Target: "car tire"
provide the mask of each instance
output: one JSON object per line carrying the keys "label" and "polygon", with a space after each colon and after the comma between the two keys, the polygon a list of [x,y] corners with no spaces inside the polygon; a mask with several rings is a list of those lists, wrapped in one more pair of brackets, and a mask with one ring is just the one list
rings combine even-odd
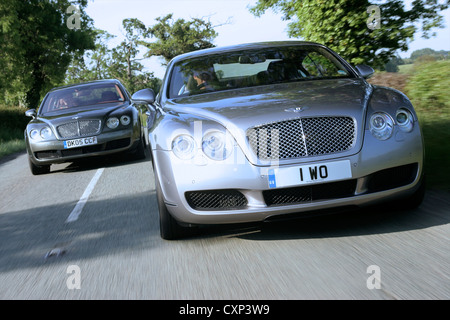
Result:
{"label": "car tire", "polygon": [[420,206],[423,201],[425,195],[426,189],[426,182],[425,177],[424,175],[419,183],[419,186],[417,190],[411,195],[405,198],[399,199],[394,201],[392,204],[393,209],[397,211],[409,211],[414,210]]}
{"label": "car tire", "polygon": [[29,163],[29,166],[32,174],[34,175],[38,175],[45,174],[50,172],[50,165],[39,166],[34,164],[30,159],[28,159]]}
{"label": "car tire", "polygon": [[190,227],[184,227],[179,224],[172,216],[167,209],[166,205],[164,201],[161,188],[159,179],[155,170],[155,184],[157,200],[159,214],[160,228],[160,235],[162,239],[169,240],[174,240],[182,238],[194,234],[194,228]]}
{"label": "car tire", "polygon": [[144,142],[144,139],[142,138],[140,138],[136,148],[133,154],[135,159],[137,160],[141,160],[146,158]]}
{"label": "car tire", "polygon": [[424,197],[425,197],[426,187],[426,182],[425,175],[424,175],[419,183],[420,183],[419,187],[415,193],[407,199],[406,204],[406,209],[409,210],[413,210],[419,207],[423,201]]}

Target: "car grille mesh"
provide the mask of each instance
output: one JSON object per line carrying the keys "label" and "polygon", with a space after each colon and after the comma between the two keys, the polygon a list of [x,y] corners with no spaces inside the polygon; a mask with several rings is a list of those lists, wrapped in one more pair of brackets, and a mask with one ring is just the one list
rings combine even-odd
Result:
{"label": "car grille mesh", "polygon": [[186,193],[186,198],[189,204],[193,209],[200,210],[225,210],[240,209],[245,208],[247,204],[247,200],[244,195],[240,192],[236,190],[209,190],[207,191],[194,191]]}
{"label": "car grille mesh", "polygon": [[58,126],[57,129],[58,133],[61,138],[73,138],[87,136],[97,134],[100,132],[101,124],[101,120],[79,120],[81,121],[76,121],[63,124]]}
{"label": "car grille mesh", "polygon": [[306,203],[318,200],[325,200],[349,197],[354,195],[356,186],[356,179],[348,180],[323,184],[319,184],[310,186],[305,186],[288,188],[262,191],[266,204],[269,206],[284,205]]}
{"label": "car grille mesh", "polygon": [[254,127],[247,130],[247,136],[251,148],[260,160],[267,161],[288,159],[323,155],[346,151],[352,148],[356,141],[356,124],[353,118],[349,117],[334,117],[322,117],[302,118],[271,123]]}

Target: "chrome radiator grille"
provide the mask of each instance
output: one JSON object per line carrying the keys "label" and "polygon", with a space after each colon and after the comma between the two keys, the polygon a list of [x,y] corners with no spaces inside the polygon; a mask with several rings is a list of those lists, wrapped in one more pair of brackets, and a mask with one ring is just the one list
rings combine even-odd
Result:
{"label": "chrome radiator grille", "polygon": [[58,135],[62,138],[73,138],[86,136],[98,134],[101,128],[101,120],[81,120],[67,123],[57,126]]}
{"label": "chrome radiator grille", "polygon": [[247,130],[247,135],[251,149],[257,155],[260,160],[267,161],[289,159],[330,154],[345,151],[351,149],[356,141],[356,123],[353,118],[349,117],[322,117],[302,118],[271,123],[254,127]]}

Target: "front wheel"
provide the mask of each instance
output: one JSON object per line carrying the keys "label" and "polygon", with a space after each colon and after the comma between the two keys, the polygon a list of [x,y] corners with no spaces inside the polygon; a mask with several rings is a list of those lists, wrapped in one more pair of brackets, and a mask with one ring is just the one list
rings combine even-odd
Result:
{"label": "front wheel", "polygon": [[45,174],[50,172],[50,165],[45,165],[41,166],[35,165],[28,157],[29,166],[32,174],[34,175],[38,175]]}
{"label": "front wheel", "polygon": [[167,209],[166,205],[163,198],[160,182],[155,169],[155,183],[157,200],[159,212],[160,224],[160,235],[162,239],[169,240],[174,240],[194,234],[194,228],[181,226],[172,216]]}
{"label": "front wheel", "polygon": [[146,158],[145,149],[145,144],[144,139],[145,138],[141,137],[136,148],[133,153],[134,158],[137,160],[141,160]]}

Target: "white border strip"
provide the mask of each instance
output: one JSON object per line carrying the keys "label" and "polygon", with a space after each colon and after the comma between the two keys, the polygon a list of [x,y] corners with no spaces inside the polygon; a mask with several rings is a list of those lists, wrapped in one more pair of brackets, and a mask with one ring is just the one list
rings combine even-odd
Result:
{"label": "white border strip", "polygon": [[90,195],[104,170],[104,168],[100,168],[102,169],[98,169],[96,173],[85,190],[82,196],[71,213],[70,214],[66,221],[66,223],[77,221]]}

